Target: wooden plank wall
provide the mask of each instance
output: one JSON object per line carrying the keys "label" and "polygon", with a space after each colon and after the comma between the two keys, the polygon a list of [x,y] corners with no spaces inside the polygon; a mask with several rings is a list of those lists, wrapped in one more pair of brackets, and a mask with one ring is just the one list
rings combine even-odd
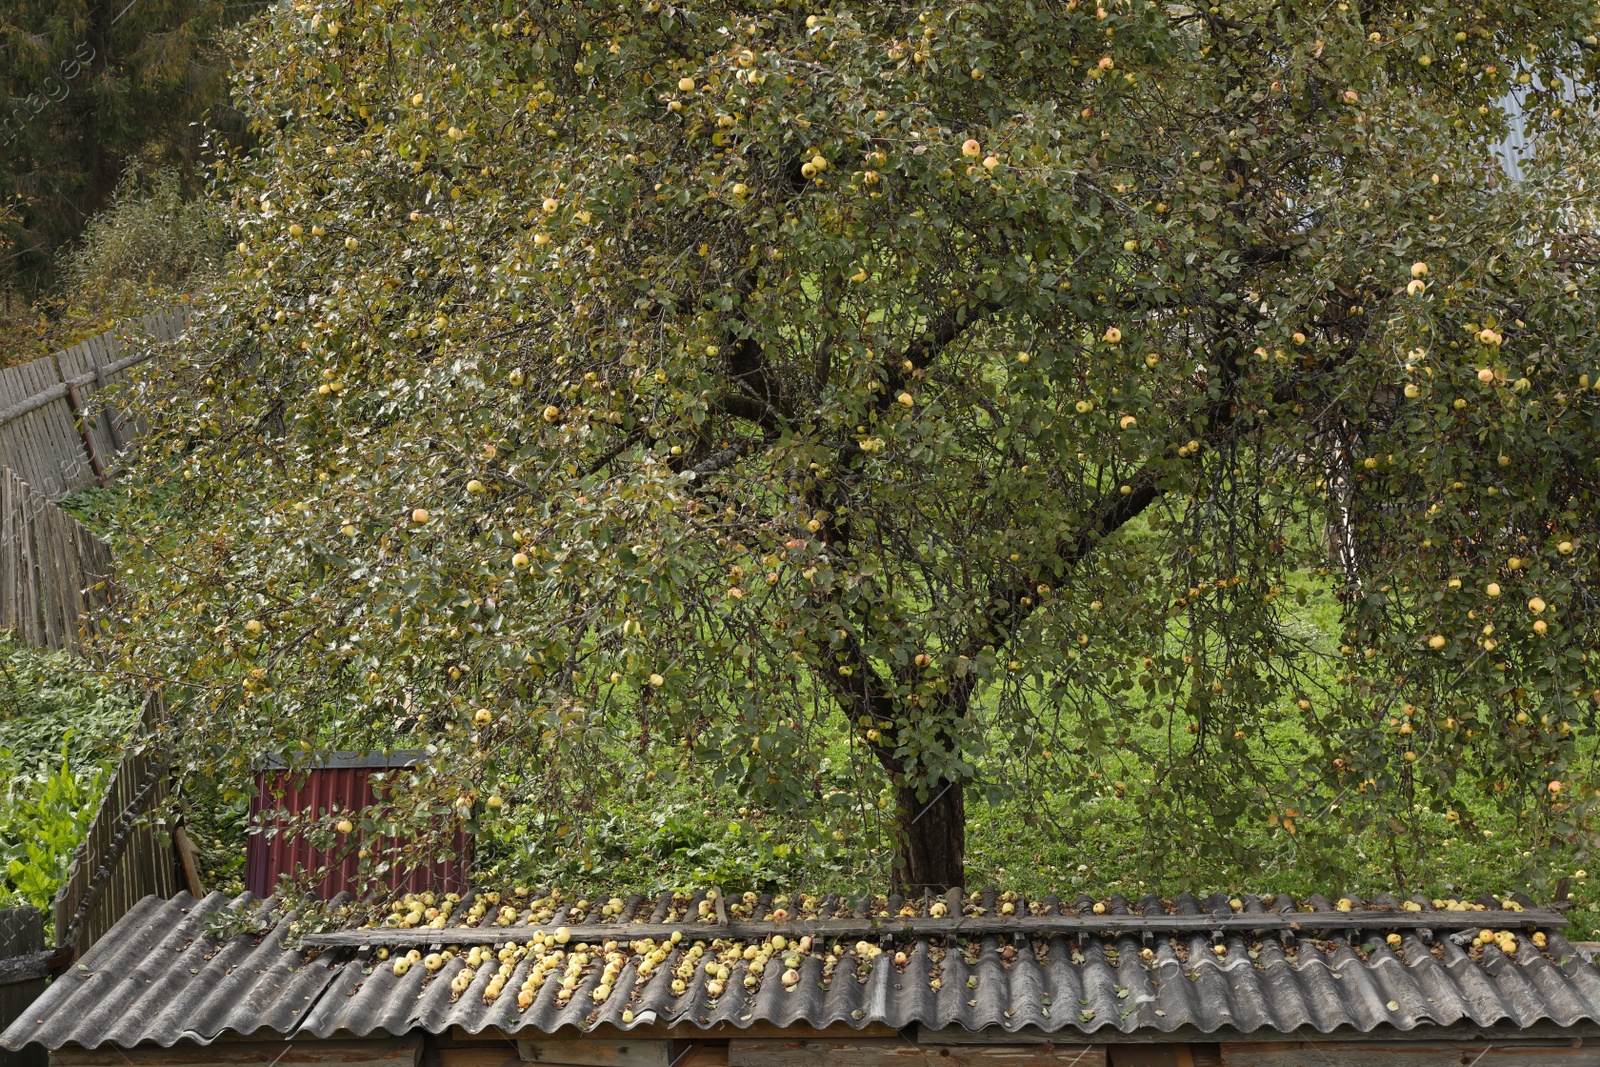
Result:
{"label": "wooden plank wall", "polygon": [[[149,816],[161,809],[170,794],[170,774],[155,753],[135,751],[124,757],[112,778],[84,841],[75,852],[66,880],[53,902],[57,944],[65,945],[70,937],[75,955],[80,956],[138,902],[150,894],[169,899],[180,890],[177,859],[169,837]],[[152,693],[146,700],[141,720],[147,734],[165,711],[159,694]]]}
{"label": "wooden plank wall", "polygon": [[126,379],[133,368],[153,353],[148,345],[131,343],[138,337],[154,343],[174,340],[182,333],[190,312],[186,306],[152,314],[46,358],[0,370],[0,466],[10,467],[38,492],[52,501],[100,483],[115,468],[117,455],[141,428],[115,407],[111,390]]}
{"label": "wooden plank wall", "polygon": [[[42,916],[36,907],[0,909],[0,961],[45,951]],[[32,977],[20,981],[0,982],[0,1032],[4,1031],[45,990],[46,980],[40,977]],[[37,1047],[15,1052],[0,1049],[0,1067],[44,1067],[48,1057],[43,1049]]]}
{"label": "wooden plank wall", "polygon": [[83,525],[34,490],[11,469],[0,470],[0,630],[11,629],[23,644],[53,651],[77,649],[90,624],[90,613],[108,603],[113,568],[110,548]]}
{"label": "wooden plank wall", "polygon": [[1571,1067],[1592,1067],[1600,1063],[1600,1049],[1579,1039],[1544,1042],[1509,1041],[1497,1044],[1483,1041],[1379,1041],[1276,1042],[1221,1044],[1223,1067],[1434,1067],[1532,1067],[1556,1064]]}

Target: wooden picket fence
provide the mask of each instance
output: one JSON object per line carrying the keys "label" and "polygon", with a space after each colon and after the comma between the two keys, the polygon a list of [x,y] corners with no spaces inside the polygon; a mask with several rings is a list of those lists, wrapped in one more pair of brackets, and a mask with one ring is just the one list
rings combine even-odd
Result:
{"label": "wooden picket fence", "polygon": [[142,735],[114,773],[84,841],[75,852],[65,882],[52,902],[57,945],[80,956],[138,902],[151,893],[169,899],[181,889],[178,876],[180,866],[171,833],[163,832],[154,817],[170,796],[170,773],[157,752],[145,751],[137,742],[150,734],[166,711],[159,693],[148,694],[142,712]]}
{"label": "wooden picket fence", "polygon": [[80,523],[37,492],[9,468],[0,470],[0,630],[12,630],[23,645],[53,651],[79,649],[86,627],[93,625],[93,613],[109,601],[112,573],[112,554],[108,545]]}
{"label": "wooden picket fence", "polygon": [[93,399],[126,377],[131,368],[153,355],[153,345],[135,341],[162,342],[179,338],[189,317],[189,308],[182,306],[145,316],[124,327],[103,334],[65,350],[25,364],[0,369],[0,466],[11,468],[38,493],[53,501],[91,486],[104,484],[116,465],[116,457],[137,434],[139,427],[112,404],[110,394]]}
{"label": "wooden picket fence", "polygon": [[[157,343],[179,337],[189,316],[187,307],[146,316],[130,328],[107,333],[42,360],[0,370],[0,630],[12,630],[25,645],[52,650],[76,650],[111,594],[112,558],[109,546],[53,503],[72,492],[106,483],[139,427],[113,405],[109,389],[152,353],[152,345],[128,343],[135,334]],[[46,948],[41,914],[35,908],[0,910],[0,1031],[39,995],[47,978],[91,946],[140,900],[151,894],[169,898],[179,892],[179,856],[190,889],[199,890],[196,866],[180,827],[168,834],[159,821],[171,791],[170,774],[159,753],[144,746],[165,710],[158,692],[149,694],[142,710],[140,735],[113,775],[85,838],[75,852],[67,876],[52,905],[56,948]],[[0,1067],[45,1067],[40,1049],[0,1054]]]}

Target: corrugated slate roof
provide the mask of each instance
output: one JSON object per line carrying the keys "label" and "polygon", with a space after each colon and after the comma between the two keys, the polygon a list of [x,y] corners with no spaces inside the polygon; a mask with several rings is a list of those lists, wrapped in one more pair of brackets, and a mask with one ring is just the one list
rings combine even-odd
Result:
{"label": "corrugated slate roof", "polygon": [[[525,1011],[516,1000],[534,958],[520,958],[496,1000],[484,999],[495,966],[482,966],[463,993],[450,988],[465,962],[457,955],[432,974],[419,964],[400,976],[369,947],[286,948],[289,921],[271,901],[213,894],[198,902],[185,894],[168,901],[147,897],[0,1038],[9,1049],[35,1041],[47,1047],[209,1042],[225,1034],[318,1037],[486,1030],[553,1032],[563,1028],[790,1024],[1022,1030],[1026,1027],[1113,1040],[1136,1031],[1269,1032],[1410,1029],[1420,1026],[1600,1023],[1600,970],[1554,929],[1541,951],[1527,929],[1516,932],[1517,952],[1463,945],[1441,928],[1452,916],[1382,897],[1352,906],[1361,930],[1325,938],[1250,932],[1243,916],[1314,921],[1294,908],[1274,913],[1288,898],[1179,898],[1104,901],[1106,924],[1121,916],[1234,916],[1231,928],[1142,935],[989,933],[971,938],[874,936],[884,955],[821,942],[799,960],[798,981],[788,988],[776,959],[750,990],[743,983],[749,963],[735,963],[720,998],[709,996],[707,968],[698,965],[678,995],[671,989],[675,969],[702,928],[693,919],[700,896],[630,903],[614,924],[624,938],[633,922],[679,921],[685,938],[653,973],[640,980],[641,955],[623,943],[611,992],[597,1003],[592,994],[603,978],[600,958],[586,966],[567,1000],[560,997],[562,970],[552,970]],[[229,910],[275,925],[273,931],[209,940],[203,930],[214,915]],[[1021,915],[1095,915],[1090,898],[1064,902],[1023,902]],[[459,930],[385,930],[383,935],[428,949],[463,933]],[[475,936],[523,943],[534,934],[528,925],[495,926],[493,908]],[[1324,913],[1336,907],[1318,896],[1309,903]],[[835,916],[831,897],[816,911]]]}

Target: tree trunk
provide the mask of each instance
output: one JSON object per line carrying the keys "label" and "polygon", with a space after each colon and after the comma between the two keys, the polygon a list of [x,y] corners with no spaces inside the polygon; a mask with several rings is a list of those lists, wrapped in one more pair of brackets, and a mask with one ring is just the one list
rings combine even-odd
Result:
{"label": "tree trunk", "polygon": [[896,861],[893,877],[893,890],[906,895],[920,895],[925,891],[936,894],[965,884],[964,855],[965,829],[964,791],[962,782],[931,785],[925,801],[918,800],[915,790],[902,788],[897,791],[898,814]]}

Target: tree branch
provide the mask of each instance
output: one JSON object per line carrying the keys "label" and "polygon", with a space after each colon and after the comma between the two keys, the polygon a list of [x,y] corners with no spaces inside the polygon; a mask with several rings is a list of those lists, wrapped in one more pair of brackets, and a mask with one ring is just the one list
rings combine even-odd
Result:
{"label": "tree branch", "polygon": [[[1149,507],[1160,496],[1154,473],[1148,465],[1128,484],[1129,492],[1123,493],[1120,488],[1103,496],[1087,521],[1077,533],[1058,542],[1057,552],[1064,569],[1070,569],[1083,561],[1098,545]],[[1041,603],[1036,588],[1056,576],[1036,571],[1025,577],[992,586],[983,616],[961,650],[961,655],[970,659],[986,646],[1000,648]]]}
{"label": "tree branch", "polygon": [[[965,304],[949,310],[931,323],[925,335],[908,346],[900,362],[889,367],[885,388],[873,400],[870,414],[881,415],[889,411],[910,376],[925,369],[975,321],[979,312],[993,312],[999,309],[999,304]],[[827,515],[819,532],[824,543],[840,551],[847,551],[849,538],[848,523],[838,519],[838,508],[844,502],[845,486],[836,477],[824,488],[818,484],[807,494],[813,510],[825,510]],[[838,471],[848,469],[865,454],[853,437],[846,436],[837,449],[831,470]]]}

